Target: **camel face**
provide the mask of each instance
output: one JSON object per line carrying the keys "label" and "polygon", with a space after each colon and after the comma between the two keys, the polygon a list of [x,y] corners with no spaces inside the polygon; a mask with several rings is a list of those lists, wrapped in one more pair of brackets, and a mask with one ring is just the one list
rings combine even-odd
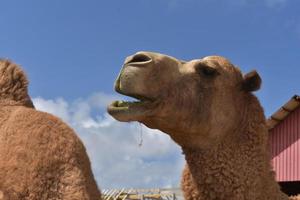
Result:
{"label": "camel face", "polygon": [[186,62],[169,56],[151,52],[139,52],[134,55],[127,57],[119,75],[115,83],[115,89],[118,93],[138,99],[134,102],[114,101],[108,108],[108,112],[117,120],[126,122],[131,121],[138,121],[151,128],[159,129],[170,135],[175,141],[181,145],[202,145],[211,144],[221,138],[236,125],[242,112],[241,108],[239,104],[239,99],[246,90],[251,91],[255,90],[259,81],[254,81],[258,75],[254,73],[250,75],[247,80],[242,76],[241,72],[226,59],[218,56],[211,56]]}
{"label": "camel face", "polygon": [[120,101],[116,101],[111,104],[108,109],[108,112],[119,121],[141,121],[146,118],[158,115],[157,110],[159,105],[166,97],[164,93],[170,86],[175,79],[180,76],[179,67],[181,62],[171,57],[156,53],[148,52],[139,52],[134,55],[127,57],[119,75],[115,83],[115,90],[119,93],[138,99],[138,101],[130,102]]}

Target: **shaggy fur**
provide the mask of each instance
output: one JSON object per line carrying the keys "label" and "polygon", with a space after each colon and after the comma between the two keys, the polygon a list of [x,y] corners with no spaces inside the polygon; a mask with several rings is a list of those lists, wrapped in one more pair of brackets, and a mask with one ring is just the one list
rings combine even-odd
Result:
{"label": "shaggy fur", "polygon": [[96,200],[100,199],[100,192],[98,189],[92,173],[89,160],[83,145],[72,129],[56,117],[46,113],[37,111],[34,108],[27,91],[28,81],[24,73],[18,66],[7,60],[0,60],[0,180],[0,199],[5,200]]}
{"label": "shaggy fur", "polygon": [[120,102],[113,102],[108,108],[108,112],[119,121],[138,121],[151,128],[159,129],[169,135],[177,143],[181,146],[187,162],[182,177],[182,187],[186,200],[288,200],[287,195],[280,191],[271,167],[268,146],[268,132],[263,110],[258,100],[252,93],[260,88],[261,80],[257,72],[253,71],[243,76],[240,70],[232,64],[225,58],[218,56],[210,56],[185,62],[169,56],[151,52],[140,52],[127,58],[115,85],[117,92],[140,99],[140,103]]}
{"label": "shaggy fur", "polygon": [[268,137],[268,132],[265,126],[265,119],[262,110],[256,98],[251,95],[246,95],[245,98],[246,109],[243,114],[244,118],[241,124],[237,124],[237,128],[232,136],[224,139],[221,143],[217,144],[214,148],[206,150],[200,149],[192,149],[184,147],[183,148],[187,163],[185,167],[182,179],[182,188],[184,192],[185,199],[189,200],[196,199],[208,199],[253,200],[282,200],[287,199],[286,195],[280,192],[278,184],[274,180],[274,173],[269,163],[269,151],[267,147]]}

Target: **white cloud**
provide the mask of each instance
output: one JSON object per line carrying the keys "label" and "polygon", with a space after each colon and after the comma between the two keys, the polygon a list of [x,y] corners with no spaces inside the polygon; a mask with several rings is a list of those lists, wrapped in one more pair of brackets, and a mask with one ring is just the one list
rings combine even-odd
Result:
{"label": "white cloud", "polygon": [[[94,174],[98,183],[101,188],[128,188],[133,187],[138,188],[179,186],[179,181],[184,161],[180,148],[166,135],[156,130],[149,129],[144,126],[137,123],[121,123],[116,121],[105,112],[105,108],[108,103],[118,97],[101,93],[96,93],[87,98],[82,99],[78,99],[72,102],[68,102],[62,98],[52,99],[44,99],[40,97],[33,98],[34,104],[38,110],[48,112],[60,117],[71,126],[75,129],[80,138],[83,140],[91,160]],[[142,141],[142,145],[138,144]]]}
{"label": "white cloud", "polygon": [[70,115],[68,109],[68,104],[65,100],[61,98],[57,98],[56,100],[44,100],[43,98],[37,97],[39,98],[34,98],[34,104],[37,109],[51,113],[58,116],[64,120],[64,121],[68,121],[70,120],[69,117]]}

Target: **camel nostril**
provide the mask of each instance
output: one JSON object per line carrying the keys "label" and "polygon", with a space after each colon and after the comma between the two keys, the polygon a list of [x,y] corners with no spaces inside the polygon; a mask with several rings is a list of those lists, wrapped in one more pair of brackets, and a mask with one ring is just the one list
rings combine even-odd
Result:
{"label": "camel nostril", "polygon": [[130,63],[130,64],[133,63],[138,63],[136,64],[140,63],[142,64],[143,63],[147,63],[152,61],[152,58],[144,54],[137,54],[133,56],[127,63],[127,64]]}

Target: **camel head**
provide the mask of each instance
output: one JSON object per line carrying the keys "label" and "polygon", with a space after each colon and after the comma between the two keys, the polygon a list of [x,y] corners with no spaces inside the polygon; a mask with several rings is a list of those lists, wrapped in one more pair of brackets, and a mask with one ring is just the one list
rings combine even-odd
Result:
{"label": "camel head", "polygon": [[259,89],[261,80],[258,74],[254,71],[243,76],[239,69],[237,68],[226,59],[219,56],[210,56],[189,61],[184,61],[162,54],[150,52],[139,52],[126,58],[122,69],[115,83],[115,90],[119,93],[136,99],[136,101],[115,101],[108,106],[108,112],[116,119],[124,122],[137,121],[142,123],[151,128],[158,129],[168,134],[181,146],[206,146],[222,139],[233,130],[240,121],[243,110],[246,105],[243,100],[247,94]]}

